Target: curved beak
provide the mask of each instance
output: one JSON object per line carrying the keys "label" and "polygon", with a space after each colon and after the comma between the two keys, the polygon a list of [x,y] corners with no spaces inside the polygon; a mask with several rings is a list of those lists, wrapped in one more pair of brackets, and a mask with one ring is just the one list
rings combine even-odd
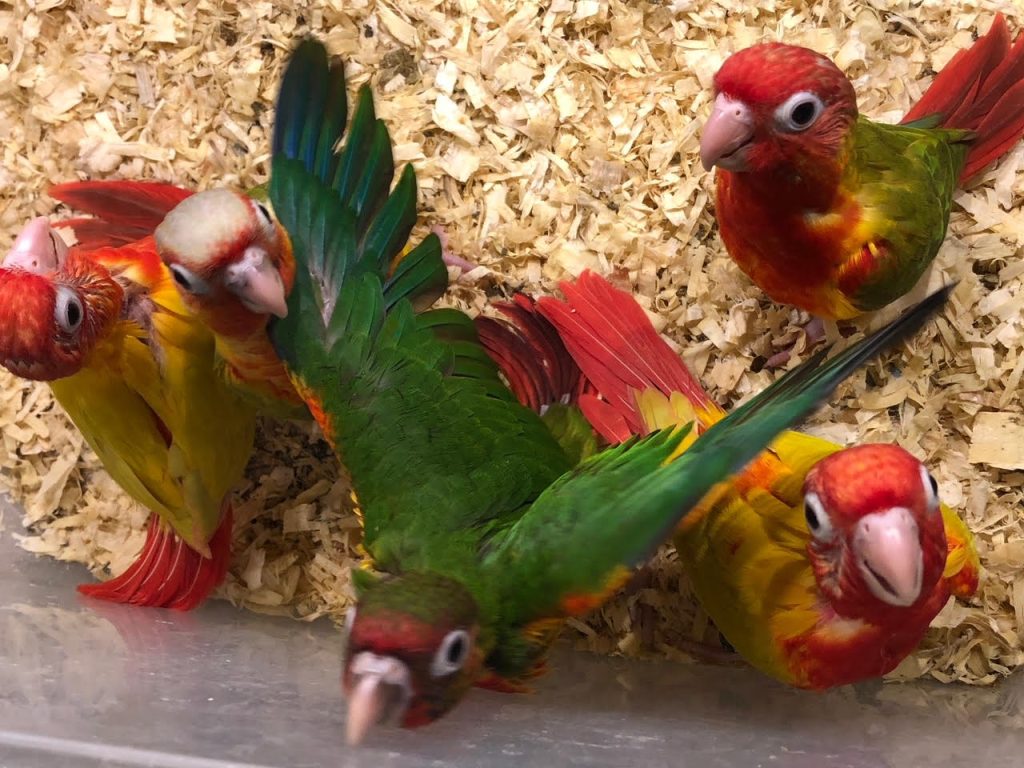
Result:
{"label": "curved beak", "polygon": [[283,281],[266,250],[258,246],[249,246],[239,261],[227,267],[225,281],[231,291],[236,294],[245,306],[253,312],[261,314],[272,314],[280,318],[287,317],[287,303]]}
{"label": "curved beak", "polygon": [[700,155],[702,164],[705,170],[709,170],[716,165],[726,170],[735,171],[747,170],[743,149],[752,139],[754,130],[754,120],[749,108],[741,101],[731,99],[723,93],[716,97],[712,113],[703,127],[700,145]]}
{"label": "curved beak", "polygon": [[41,216],[30,221],[19,234],[7,256],[4,258],[2,266],[9,269],[19,268],[32,273],[41,274],[55,270],[63,263],[69,251],[68,247],[61,237],[54,231],[46,217]]}
{"label": "curved beak", "polygon": [[402,662],[392,657],[378,655],[364,651],[353,657],[349,670],[351,683],[346,693],[347,704],[346,737],[347,744],[354,746],[360,744],[374,725],[390,720],[398,722],[402,719],[412,695],[411,678],[408,667]]}
{"label": "curved beak", "polygon": [[908,508],[896,507],[885,511],[867,515],[858,521],[854,531],[853,544],[858,564],[871,592],[879,599],[893,606],[904,607],[912,605],[920,595],[922,587],[923,556],[917,524]]}

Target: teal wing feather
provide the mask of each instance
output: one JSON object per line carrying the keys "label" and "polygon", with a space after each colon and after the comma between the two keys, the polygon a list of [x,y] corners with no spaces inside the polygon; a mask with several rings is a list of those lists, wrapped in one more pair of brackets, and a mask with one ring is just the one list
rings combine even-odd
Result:
{"label": "teal wing feather", "polygon": [[846,265],[840,278],[840,288],[860,311],[876,310],[911,289],[933,260],[945,237],[954,195],[969,146],[970,132],[883,124],[861,118],[855,127],[843,185],[847,189],[857,189],[856,198],[873,232],[872,250],[859,253]]}
{"label": "teal wing feather", "polygon": [[[916,331],[945,301],[953,286],[946,286],[884,328],[823,364],[825,351],[814,356],[710,428],[677,459],[667,462],[685,433],[665,431],[606,450],[577,467],[546,490],[517,522],[491,541],[485,566],[502,591],[502,614],[511,625],[526,625],[539,619],[563,617],[588,606],[587,595],[600,596],[617,584],[617,576],[646,559],[706,494],[757,456],[781,432],[795,426],[834,393],[838,385],[869,358]],[[505,646],[515,647],[508,638]]]}
{"label": "teal wing feather", "polygon": [[[294,202],[300,198],[288,184],[304,183],[301,174],[280,171],[287,165],[299,166],[322,184],[309,193],[325,198],[333,196],[341,200],[345,225],[335,228],[330,261],[312,264],[318,283],[337,287],[349,277],[366,272],[376,273],[389,269],[407,241],[415,220],[416,183],[413,169],[407,165],[393,191],[389,194],[395,171],[389,134],[383,122],[376,118],[371,91],[366,85],[361,90],[344,147],[336,151],[336,145],[344,134],[348,111],[343,64],[329,57],[323,44],[309,37],[296,46],[283,75],[276,108],[272,147],[273,161],[269,194],[278,216],[295,222]],[[440,243],[429,237],[415,251],[402,258],[388,282],[388,297],[405,296],[419,307],[430,306],[447,288],[447,271],[440,257]],[[277,205],[292,205],[292,210],[277,212]],[[304,204],[307,214],[315,209]],[[326,274],[328,268],[338,274]]]}
{"label": "teal wing feather", "polygon": [[[404,284],[402,280],[386,281],[381,269],[353,269],[349,249],[355,220],[338,196],[295,161],[275,158],[270,194],[277,214],[293,241],[298,267],[287,317],[271,325],[271,339],[305,393],[310,393],[328,435],[349,472],[363,512],[365,546],[381,570],[442,569],[473,587],[479,582],[479,550],[485,540],[513,520],[570,464],[536,413],[519,405],[500,379],[496,368],[478,341],[471,319],[456,310],[438,309],[416,314],[409,300],[388,295]],[[383,229],[382,218],[401,221],[406,212],[391,211],[388,201],[368,223],[368,230]],[[476,594],[486,611],[487,595],[483,588]]]}

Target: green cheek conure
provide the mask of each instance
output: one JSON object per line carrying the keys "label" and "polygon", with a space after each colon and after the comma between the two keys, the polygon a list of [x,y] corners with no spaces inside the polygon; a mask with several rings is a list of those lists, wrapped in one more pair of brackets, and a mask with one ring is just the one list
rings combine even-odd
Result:
{"label": "green cheek conure", "polygon": [[[589,457],[575,467],[538,415],[515,400],[480,341],[471,318],[454,309],[427,309],[445,283],[440,244],[434,235],[406,252],[405,246],[415,220],[416,183],[408,166],[389,195],[394,170],[388,133],[381,122],[355,120],[341,152],[319,136],[336,125],[344,95],[340,66],[330,66],[322,45],[308,39],[294,52],[280,89],[269,200],[293,243],[297,270],[285,317],[270,324],[270,336],[292,379],[348,471],[364,527],[363,544],[374,570],[356,572],[357,602],[347,622],[343,685],[348,701],[347,738],[357,744],[374,724],[388,718],[406,727],[422,726],[446,714],[474,684],[516,690],[537,674],[564,618],[588,612],[625,581],[712,488],[751,461],[778,433],[797,423],[833,392],[838,383],[868,358],[914,329],[946,298],[944,290],[894,324],[826,363],[818,354],[714,425],[678,459],[691,425],[661,430]],[[304,110],[286,109],[285,103],[301,97]]]}

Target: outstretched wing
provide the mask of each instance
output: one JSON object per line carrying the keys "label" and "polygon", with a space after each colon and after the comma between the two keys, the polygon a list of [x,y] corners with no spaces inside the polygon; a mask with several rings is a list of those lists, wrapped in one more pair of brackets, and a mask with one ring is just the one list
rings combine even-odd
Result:
{"label": "outstretched wing", "polygon": [[512,623],[523,625],[542,619],[571,615],[590,608],[624,579],[632,567],[646,559],[703,497],[759,454],[781,431],[793,427],[826,400],[844,379],[871,357],[917,330],[945,301],[952,286],[940,290],[886,327],[823,364],[824,352],[817,354],[714,425],[681,456],[670,461],[684,434],[657,432],[647,438],[610,449],[582,464],[543,493],[525,515],[496,541],[485,566],[503,586],[503,613]]}
{"label": "outstretched wing", "polygon": [[[344,221],[332,231],[337,240],[315,258],[307,261],[322,310],[328,314],[340,286],[350,277],[367,272],[384,275],[396,259],[401,259],[387,280],[389,302],[406,297],[420,306],[430,306],[447,288],[447,270],[438,256],[441,246],[436,237],[427,237],[418,249],[402,253],[415,220],[416,185],[412,166],[406,166],[394,191],[389,194],[395,171],[389,134],[383,122],[376,118],[370,87],[362,86],[344,147],[337,151],[335,146],[343,135],[349,110],[342,62],[330,60],[322,43],[309,37],[301,42],[290,59],[282,79],[276,108],[272,150],[270,198],[281,221],[296,221],[302,207],[308,214],[317,209],[305,196],[339,200]],[[304,186],[309,176],[320,183],[298,191],[295,185]]]}
{"label": "outstretched wing", "polygon": [[[451,309],[414,313],[413,300],[422,301],[438,268],[443,269],[437,237],[428,237],[390,272],[391,263],[404,247],[415,216],[415,177],[407,168],[390,196],[368,191],[381,186],[371,177],[391,162],[387,132],[375,121],[377,140],[354,156],[355,127],[335,169],[311,152],[302,159],[279,155],[274,159],[269,193],[277,215],[293,241],[298,270],[286,317],[270,326],[272,340],[350,474],[362,511],[365,528],[364,544],[381,568],[396,571],[444,562],[447,571],[471,581],[481,539],[514,517],[567,468],[569,463],[536,414],[516,403],[478,340],[470,318]],[[289,87],[303,88],[287,75]],[[366,164],[357,168],[353,156]]]}

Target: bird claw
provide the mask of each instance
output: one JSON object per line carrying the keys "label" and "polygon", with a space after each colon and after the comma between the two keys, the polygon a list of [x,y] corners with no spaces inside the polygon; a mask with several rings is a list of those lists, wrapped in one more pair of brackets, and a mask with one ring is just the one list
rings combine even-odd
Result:
{"label": "bird claw", "polygon": [[[824,339],[824,321],[815,315],[803,328],[806,340],[805,351],[810,349]],[[772,369],[784,366],[789,360],[792,354],[796,343],[774,354],[767,359],[763,367],[765,369]]]}
{"label": "bird claw", "polygon": [[440,240],[442,251],[442,258],[446,266],[451,266],[459,268],[463,274],[471,271],[479,266],[461,257],[454,254],[448,247],[448,236],[441,225],[435,225],[430,229]]}

